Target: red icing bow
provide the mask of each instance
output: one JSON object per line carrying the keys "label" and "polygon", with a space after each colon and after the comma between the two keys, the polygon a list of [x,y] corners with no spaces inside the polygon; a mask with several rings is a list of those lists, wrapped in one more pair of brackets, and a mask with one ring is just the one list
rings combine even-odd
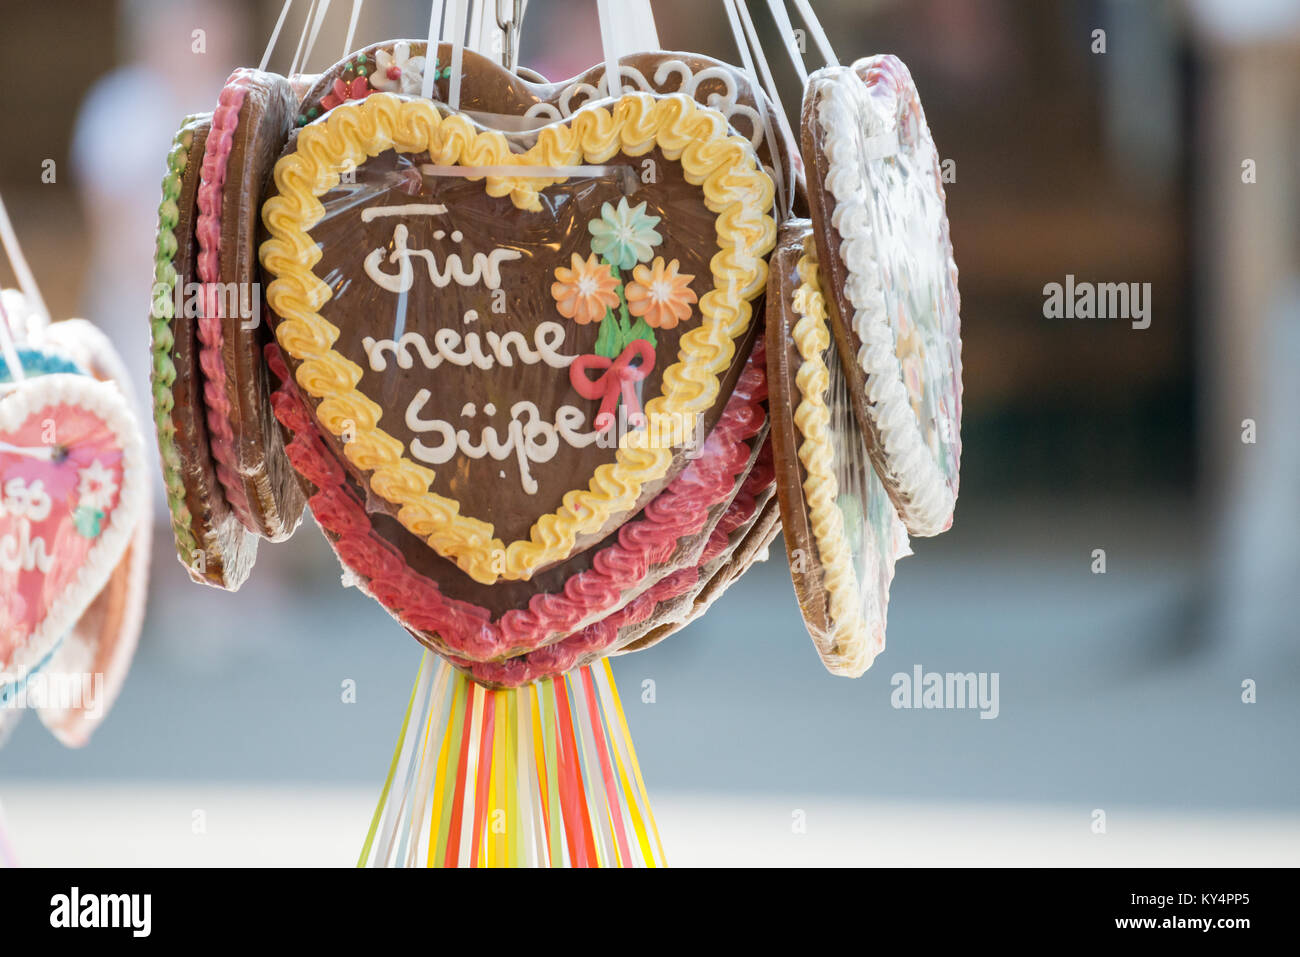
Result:
{"label": "red icing bow", "polygon": [[[653,371],[656,351],[646,339],[637,339],[624,348],[616,359],[590,354],[578,357],[569,367],[569,376],[573,388],[585,399],[602,399],[595,421],[596,432],[603,434],[613,427],[616,421],[615,410],[620,393],[629,411],[629,421],[636,422],[643,417],[634,386]],[[593,381],[587,375],[588,368],[604,372]],[[631,364],[638,356],[641,360],[638,365]]]}

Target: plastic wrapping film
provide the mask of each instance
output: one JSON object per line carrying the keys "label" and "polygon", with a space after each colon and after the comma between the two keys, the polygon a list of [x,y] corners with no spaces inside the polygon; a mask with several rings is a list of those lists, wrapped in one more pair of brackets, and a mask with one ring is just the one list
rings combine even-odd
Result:
{"label": "plastic wrapping film", "polygon": [[853,403],[870,434],[871,457],[912,534],[934,535],[950,526],[958,489],[961,415],[960,301],[946,213],[940,161],[911,76],[900,60],[888,55],[863,59],[848,67],[825,68],[812,75],[805,97],[803,139],[809,167],[811,209],[834,329],[842,353],[857,359],[844,365]]}
{"label": "plastic wrapping film", "polygon": [[787,401],[774,403],[773,441],[778,465],[778,484],[786,546],[794,585],[806,626],[826,667],[833,673],[856,677],[865,671],[884,646],[889,589],[896,559],[910,553],[905,529],[870,460],[867,439],[855,414],[838,346],[830,331],[815,251],[808,227],[791,221],[773,260],[769,297],[769,364],[773,385]]}
{"label": "plastic wrapping film", "polygon": [[[681,97],[654,98],[641,94],[585,111],[542,132],[503,136],[422,101],[381,95],[335,110],[300,132],[282,160],[263,216],[271,238],[261,247],[278,342],[271,368],[295,374],[275,395],[276,414],[292,435],[288,456],[306,480],[314,514],[357,581],[435,650],[480,661],[516,656],[580,630],[696,557],[751,464],[766,417],[738,383],[755,334],[750,300],[761,294],[772,239],[771,180],[757,170],[752,151],[718,116]],[[510,556],[529,549],[543,557],[511,565]],[[530,174],[541,163],[552,184]]]}

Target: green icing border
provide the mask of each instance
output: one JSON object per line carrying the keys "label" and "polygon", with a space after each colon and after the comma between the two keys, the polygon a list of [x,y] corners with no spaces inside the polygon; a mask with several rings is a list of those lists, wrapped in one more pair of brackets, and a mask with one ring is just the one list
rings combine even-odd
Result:
{"label": "green icing border", "polygon": [[175,291],[179,278],[173,261],[179,247],[175,232],[181,214],[177,204],[197,127],[210,118],[206,115],[191,115],[186,117],[175,137],[167,158],[167,171],[162,181],[162,194],[156,238],[153,295],[151,310],[151,384],[154,420],[169,511],[176,545],[186,559],[200,549],[193,528],[193,517],[186,503],[186,492],[172,418],[174,399],[172,389],[178,374],[172,360],[174,341],[171,325],[175,310]]}

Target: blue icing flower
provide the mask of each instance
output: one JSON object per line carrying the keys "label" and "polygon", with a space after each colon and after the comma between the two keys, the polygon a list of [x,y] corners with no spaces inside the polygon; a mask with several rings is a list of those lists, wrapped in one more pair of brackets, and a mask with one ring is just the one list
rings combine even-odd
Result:
{"label": "blue icing flower", "polygon": [[602,256],[618,269],[630,269],[640,262],[648,262],[653,256],[653,248],[662,242],[662,236],[654,228],[660,221],[660,217],[646,214],[646,202],[630,208],[624,196],[615,209],[608,201],[603,204],[600,218],[591,221],[588,228],[592,236],[592,251]]}

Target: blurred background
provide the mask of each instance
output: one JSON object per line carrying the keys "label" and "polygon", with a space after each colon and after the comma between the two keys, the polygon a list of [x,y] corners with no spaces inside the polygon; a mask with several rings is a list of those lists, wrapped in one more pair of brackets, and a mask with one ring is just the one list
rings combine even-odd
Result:
{"label": "blurred background", "polygon": [[[780,545],[699,622],[663,645],[613,664],[672,863],[1300,863],[1300,661],[1295,596],[1300,579],[1300,376],[1300,5],[1293,0],[813,0],[841,59],[892,51],[912,68],[940,154],[955,161],[947,198],[962,293],[965,399],[963,482],[954,528],[900,563],[891,601],[888,649],[860,681],[827,676],[803,630]],[[421,653],[374,602],[339,586],[339,568],[309,520],[289,544],[262,547],[254,577],[236,596],[190,585],[166,537],[157,538],[149,615],[134,670],[114,711],[86,749],[64,752],[30,715],[0,751],[0,795],[17,855],[26,863],[348,863],[362,842]],[[145,385],[152,242],[164,156],[182,115],[210,109],[229,70],[258,61],[280,9],[279,0],[4,1],[0,56],[15,68],[0,89],[0,188],[54,317],[85,316],[109,331]],[[558,81],[601,59],[594,0],[531,0],[520,62]],[[1151,324],[1044,318],[1044,284],[1078,281],[1151,283]],[[924,671],[998,673],[1000,713],[891,708],[892,675]],[[662,46],[738,60],[720,3],[659,0],[654,5]],[[368,0],[353,45],[427,33],[428,2]],[[795,123],[801,95],[765,4],[749,3]],[[307,69],[322,70],[342,54],[349,2],[332,8]],[[286,71],[309,4],[292,8],[270,68]],[[191,833],[196,808],[209,809],[207,834]],[[356,703],[340,702],[344,680],[357,682]]]}

